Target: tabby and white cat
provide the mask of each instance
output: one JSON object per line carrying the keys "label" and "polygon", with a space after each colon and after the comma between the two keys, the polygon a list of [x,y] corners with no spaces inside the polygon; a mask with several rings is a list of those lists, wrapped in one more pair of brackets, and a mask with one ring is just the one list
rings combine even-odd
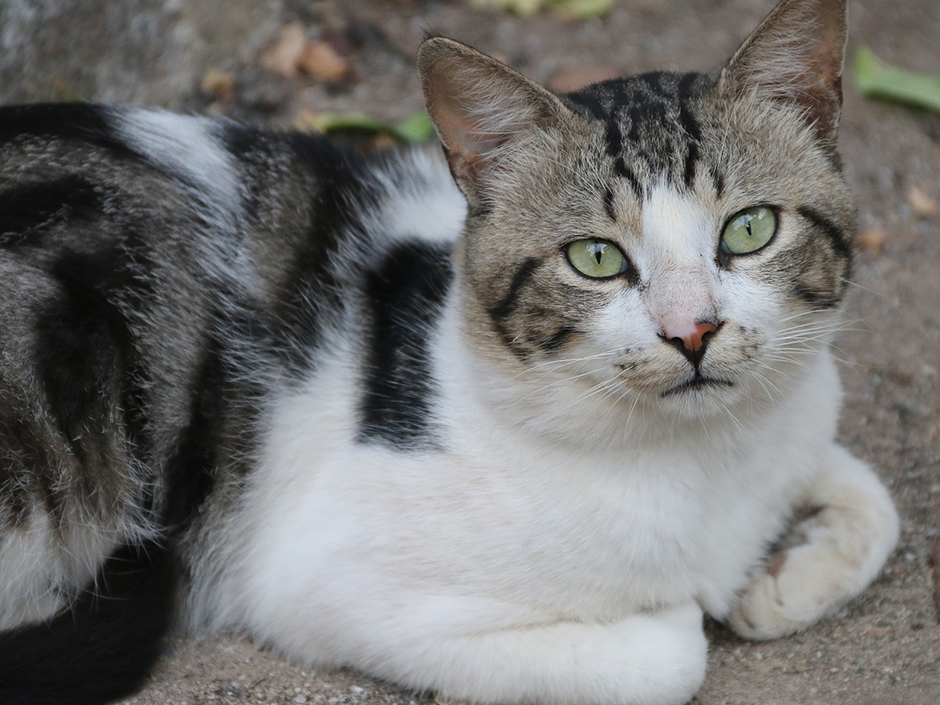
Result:
{"label": "tabby and white cat", "polygon": [[[839,327],[855,217],[835,149],[845,28],[844,0],[784,0],[725,66],[711,75],[650,73],[555,96],[489,57],[446,38],[427,39],[418,57],[423,84],[449,165],[420,152],[362,157],[312,137],[139,109],[72,104],[7,108],[0,112],[0,625],[0,702],[93,703],[136,688],[157,655],[172,614],[194,630],[238,629],[309,665],[350,666],[397,683],[479,703],[682,704],[700,687],[706,664],[703,612],[750,638],[771,638],[803,629],[865,588],[895,544],[899,523],[888,494],[871,470],[833,442],[841,394],[828,340]],[[812,510],[783,537],[794,511]]]}

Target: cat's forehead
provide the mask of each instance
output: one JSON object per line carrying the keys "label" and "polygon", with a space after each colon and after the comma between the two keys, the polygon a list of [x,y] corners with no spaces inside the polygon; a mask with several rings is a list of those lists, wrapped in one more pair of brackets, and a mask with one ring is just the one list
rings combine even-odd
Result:
{"label": "cat's forehead", "polygon": [[617,172],[634,183],[638,192],[643,174],[637,174],[637,166],[647,173],[663,177],[674,183],[689,186],[694,178],[702,135],[701,118],[702,94],[713,84],[708,77],[699,73],[654,72],[603,82],[562,96],[562,100],[579,115],[603,123],[607,155],[614,159]]}

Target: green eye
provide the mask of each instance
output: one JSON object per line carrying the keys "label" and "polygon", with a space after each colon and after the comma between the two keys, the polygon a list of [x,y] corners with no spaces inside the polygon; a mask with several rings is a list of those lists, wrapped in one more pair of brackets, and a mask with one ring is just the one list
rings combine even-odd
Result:
{"label": "green eye", "polygon": [[746,254],[754,252],[767,245],[774,236],[776,229],[776,215],[772,208],[764,207],[755,207],[743,210],[734,215],[726,225],[722,235],[721,247],[724,252],[731,254]]}
{"label": "green eye", "polygon": [[594,239],[581,239],[570,243],[567,247],[567,257],[572,266],[581,273],[592,278],[609,278],[625,272],[627,268],[627,259],[619,249],[610,242]]}

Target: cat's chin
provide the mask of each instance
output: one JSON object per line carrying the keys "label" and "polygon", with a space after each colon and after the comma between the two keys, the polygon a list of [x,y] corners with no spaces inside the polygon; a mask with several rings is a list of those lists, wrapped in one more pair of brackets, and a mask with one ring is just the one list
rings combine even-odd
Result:
{"label": "cat's chin", "polygon": [[729,380],[697,374],[694,378],[671,387],[660,393],[662,398],[680,395],[691,395],[702,390],[706,390],[715,387],[733,387],[734,383]]}
{"label": "cat's chin", "polygon": [[666,413],[692,418],[700,418],[725,412],[741,398],[742,390],[736,382],[725,378],[711,375],[696,374],[693,378],[679,382],[656,392],[651,402]]}

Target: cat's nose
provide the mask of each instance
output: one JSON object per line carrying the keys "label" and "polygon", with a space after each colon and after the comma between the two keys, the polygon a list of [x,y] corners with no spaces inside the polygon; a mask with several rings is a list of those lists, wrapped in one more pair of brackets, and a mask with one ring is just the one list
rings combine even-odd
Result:
{"label": "cat's nose", "polygon": [[662,338],[675,347],[697,368],[705,352],[709,339],[722,326],[721,322],[715,323],[708,321],[703,322],[663,326]]}

